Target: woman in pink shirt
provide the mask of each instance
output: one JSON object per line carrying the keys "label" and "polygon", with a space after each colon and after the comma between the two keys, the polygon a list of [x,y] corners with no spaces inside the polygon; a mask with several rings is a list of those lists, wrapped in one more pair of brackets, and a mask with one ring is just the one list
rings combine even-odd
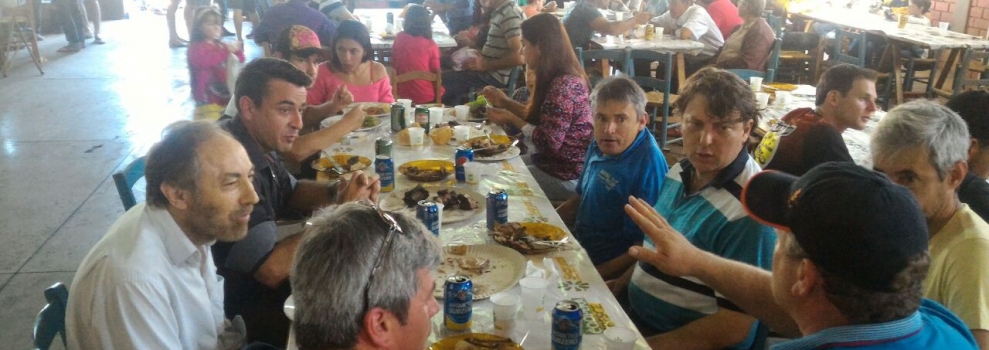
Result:
{"label": "woman in pink shirt", "polygon": [[[402,74],[413,71],[424,71],[437,74],[441,73],[440,67],[439,48],[432,38],[431,20],[432,16],[426,8],[420,5],[411,5],[406,14],[404,24],[404,30],[397,35],[393,47],[393,57],[402,57],[393,62],[397,74]],[[397,84],[397,95],[411,100],[416,104],[423,104],[434,103],[437,99],[433,82],[422,80],[414,80]],[[441,87],[440,96],[444,93]]]}
{"label": "woman in pink shirt", "polygon": [[308,91],[307,100],[308,105],[318,105],[332,99],[334,94],[340,86],[345,85],[352,94],[355,102],[394,102],[390,81],[384,66],[371,60],[372,50],[369,34],[365,26],[354,20],[348,20],[341,23],[337,30],[332,42],[334,54],[331,60],[320,65],[316,80],[313,85]]}

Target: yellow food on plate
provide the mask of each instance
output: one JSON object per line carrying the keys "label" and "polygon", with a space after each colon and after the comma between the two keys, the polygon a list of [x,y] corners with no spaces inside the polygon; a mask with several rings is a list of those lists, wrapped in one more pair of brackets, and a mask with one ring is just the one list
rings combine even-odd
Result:
{"label": "yellow food on plate", "polygon": [[453,128],[446,126],[442,126],[444,127],[434,128],[431,130],[429,135],[434,144],[440,145],[444,145],[449,143],[453,136]]}

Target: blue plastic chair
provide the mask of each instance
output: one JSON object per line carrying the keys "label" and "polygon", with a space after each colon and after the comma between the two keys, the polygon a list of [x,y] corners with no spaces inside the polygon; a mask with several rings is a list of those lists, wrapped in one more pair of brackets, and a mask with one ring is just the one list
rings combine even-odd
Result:
{"label": "blue plastic chair", "polygon": [[137,204],[132,188],[136,182],[144,176],[145,161],[145,157],[142,156],[126,166],[124,170],[117,172],[112,175],[118,194],[125,209],[125,211]]}
{"label": "blue plastic chair", "polygon": [[[671,86],[673,59],[673,53],[667,52],[659,52],[647,50],[631,50],[628,60],[629,73],[634,81],[646,91],[662,92],[662,99],[649,99],[649,106],[653,107],[650,113],[650,128],[659,134],[659,146],[665,149],[668,144],[681,140],[683,138],[667,139],[667,129],[679,126],[679,123],[669,124],[670,106],[672,101]],[[650,77],[635,76],[634,67],[632,63],[636,58],[660,63],[656,73],[656,78]],[[657,119],[660,115],[661,118],[657,124]]]}
{"label": "blue plastic chair", "polygon": [[65,319],[68,297],[68,289],[60,281],[45,290],[44,293],[45,298],[48,303],[38,314],[34,323],[33,330],[34,348],[41,350],[48,350],[55,339],[56,335],[60,336],[62,341],[63,347],[67,348]]}
{"label": "blue plastic chair", "polygon": [[[585,61],[592,60],[606,60],[621,64],[617,66],[613,65],[611,66],[620,72],[631,75],[630,71],[632,70],[630,58],[631,49],[627,48],[621,49],[611,49],[583,50],[580,48],[576,48],[575,53],[578,59],[584,67],[584,72],[589,71]],[[593,76],[589,78],[592,88],[603,79],[603,77]],[[602,74],[607,73],[602,71]]]}

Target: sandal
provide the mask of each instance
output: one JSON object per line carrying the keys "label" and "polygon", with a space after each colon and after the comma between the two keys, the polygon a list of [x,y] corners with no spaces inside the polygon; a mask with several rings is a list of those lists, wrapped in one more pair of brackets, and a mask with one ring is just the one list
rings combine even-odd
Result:
{"label": "sandal", "polygon": [[106,43],[106,42],[101,39],[100,37],[96,36],[95,35],[93,42],[93,44],[102,45]]}
{"label": "sandal", "polygon": [[57,52],[62,53],[72,53],[79,52],[81,49],[80,45],[73,43],[68,45],[67,45],[57,50]]}

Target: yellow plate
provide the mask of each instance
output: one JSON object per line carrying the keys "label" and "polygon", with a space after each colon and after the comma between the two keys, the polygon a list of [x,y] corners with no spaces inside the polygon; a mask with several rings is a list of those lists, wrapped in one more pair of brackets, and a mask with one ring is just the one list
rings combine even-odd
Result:
{"label": "yellow plate", "polygon": [[773,88],[762,88],[766,92],[773,92],[777,90],[784,91],[792,91],[798,88],[795,84],[781,83],[765,83],[764,85],[768,86]]}
{"label": "yellow plate", "polygon": [[[418,160],[416,161],[410,161],[399,166],[398,171],[404,175],[415,181],[426,182],[433,182],[445,179],[454,172],[454,165],[452,162],[444,160]],[[431,175],[410,175],[408,172],[411,167],[428,170],[445,170],[444,172]]]}
{"label": "yellow plate", "polygon": [[[359,170],[366,170],[370,168],[372,161],[366,157],[350,155],[351,154],[336,154],[331,156],[344,170],[344,174]],[[332,171],[332,165],[324,156],[311,162],[311,167],[316,170],[325,173],[330,179],[334,179],[339,176],[336,172]],[[349,162],[352,157],[358,157],[358,164],[363,164],[363,167],[358,169],[351,169]]]}
{"label": "yellow plate", "polygon": [[565,231],[558,227],[549,224],[538,222],[523,222],[519,224],[525,228],[527,234],[535,238],[546,241],[559,241],[567,237]]}
{"label": "yellow plate", "polygon": [[507,338],[501,337],[496,335],[483,333],[471,333],[469,334],[465,334],[450,336],[440,340],[430,346],[427,350],[454,350],[458,342],[469,339],[482,342],[482,343],[491,342],[498,344],[494,347],[485,347],[482,349],[513,350],[523,350],[521,346]]}

